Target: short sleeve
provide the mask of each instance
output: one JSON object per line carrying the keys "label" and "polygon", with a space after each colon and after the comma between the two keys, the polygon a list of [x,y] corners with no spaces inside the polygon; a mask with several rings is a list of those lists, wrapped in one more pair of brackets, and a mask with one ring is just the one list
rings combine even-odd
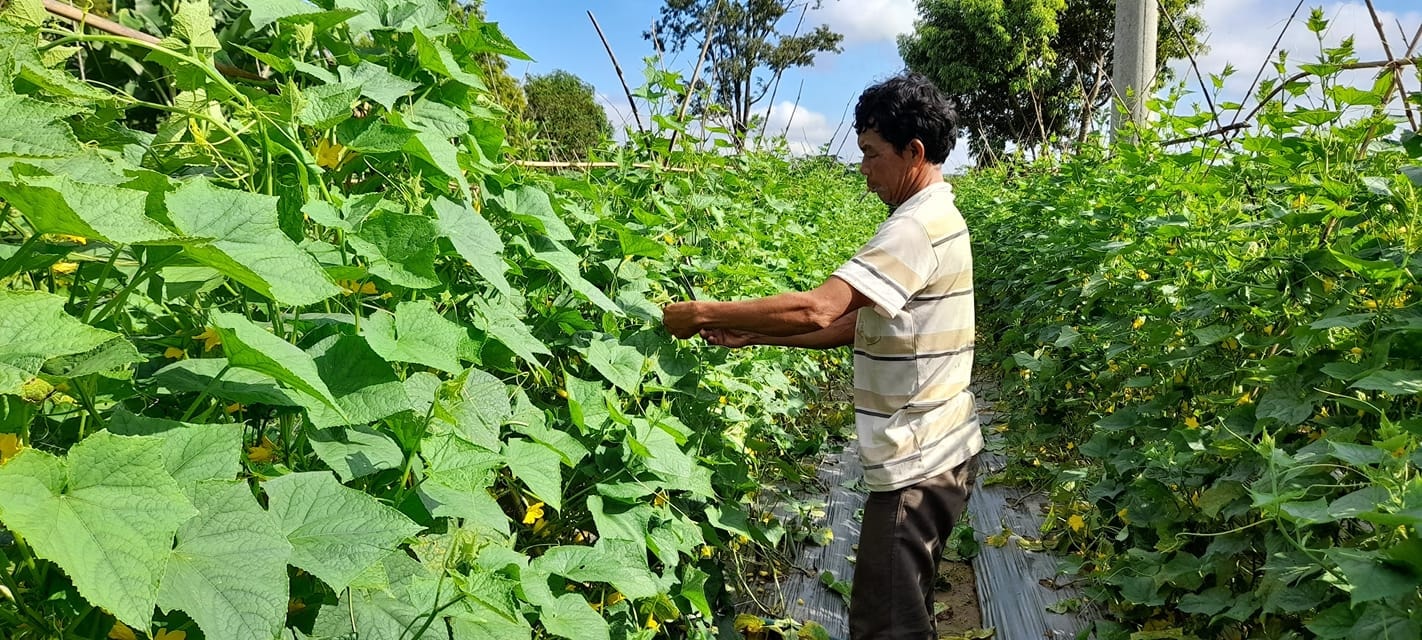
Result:
{"label": "short sleeve", "polygon": [[938,257],[923,225],[911,217],[887,221],[875,236],[851,259],[831,274],[845,281],[875,303],[875,312],[887,318],[894,318],[916,294],[923,289],[938,267]]}

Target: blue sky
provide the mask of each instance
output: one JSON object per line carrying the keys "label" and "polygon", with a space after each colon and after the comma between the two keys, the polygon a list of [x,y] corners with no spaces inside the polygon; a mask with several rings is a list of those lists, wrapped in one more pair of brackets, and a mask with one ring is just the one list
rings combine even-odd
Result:
{"label": "blue sky", "polygon": [[[562,69],[582,77],[597,90],[615,126],[633,124],[619,81],[586,12],[591,11],[597,18],[634,89],[642,81],[643,58],[655,52],[641,34],[650,28],[661,4],[658,0],[486,0],[487,15],[536,62],[511,61],[509,72],[516,77]],[[770,131],[788,130],[792,150],[804,152],[817,149],[839,130],[843,139],[845,111],[867,86],[902,69],[894,38],[911,29],[915,14],[914,0],[825,0],[820,10],[806,18],[806,25],[824,23],[846,36],[842,54],[821,54],[813,67],[787,71],[773,105],[760,104],[761,113],[771,106]],[[1225,92],[1243,93],[1296,4],[1285,0],[1205,0],[1201,11],[1209,30],[1209,52],[1199,60],[1203,71],[1217,72],[1230,62],[1239,69],[1238,77],[1226,85]],[[1306,2],[1300,17],[1286,33],[1281,46],[1294,54],[1290,60],[1305,61],[1318,50],[1312,35],[1302,25],[1310,7],[1321,7],[1333,23],[1329,41],[1354,33],[1361,59],[1380,59],[1382,50],[1365,5],[1361,0],[1346,2]],[[1374,0],[1395,52],[1401,50],[1402,30],[1410,37],[1422,22],[1422,4],[1415,0]],[[665,59],[666,66],[690,75],[698,50]],[[846,159],[855,160],[858,155],[852,140],[837,149]],[[949,161],[950,170],[969,161],[961,148]],[[785,32],[794,29],[793,20],[786,19]]]}

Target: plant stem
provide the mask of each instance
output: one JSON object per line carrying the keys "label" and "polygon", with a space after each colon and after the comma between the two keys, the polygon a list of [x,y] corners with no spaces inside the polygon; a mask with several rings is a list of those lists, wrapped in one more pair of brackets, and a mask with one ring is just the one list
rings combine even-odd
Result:
{"label": "plant stem", "polygon": [[205,386],[201,391],[198,396],[185,412],[179,421],[186,422],[190,418],[195,410],[199,407],[201,402],[207,397],[209,393],[226,372],[232,367],[229,364],[221,369]]}

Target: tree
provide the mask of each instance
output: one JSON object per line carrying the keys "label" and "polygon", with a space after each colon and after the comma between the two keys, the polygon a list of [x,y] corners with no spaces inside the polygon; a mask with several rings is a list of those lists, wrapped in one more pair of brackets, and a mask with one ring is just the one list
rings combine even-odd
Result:
{"label": "tree", "polygon": [[[991,164],[1011,143],[1023,148],[1038,148],[1057,138],[1085,141],[1101,108],[1111,101],[1109,87],[1114,39],[1115,0],[918,0],[919,16],[915,33],[899,37],[900,53],[910,69],[924,74],[957,100],[969,137],[969,148],[981,164]],[[1162,79],[1170,77],[1167,62],[1200,51],[1203,22],[1191,11],[1201,0],[1163,0],[1157,57]]]}
{"label": "tree", "polygon": [[604,110],[596,101],[593,87],[575,75],[560,69],[545,75],[527,77],[524,87],[527,103],[527,118],[536,125],[542,137],[551,142],[553,155],[559,158],[583,159],[589,151],[613,131]]}
{"label": "tree", "polygon": [[[688,50],[698,56],[708,33],[710,40],[703,72],[712,90],[712,100],[725,109],[730,119],[730,129],[738,147],[743,147],[752,123],[753,107],[768,95],[786,69],[811,65],[820,52],[840,53],[843,37],[822,24],[801,36],[805,13],[820,6],[819,0],[666,0],[654,30],[644,36],[663,40],[667,50],[677,52]],[[788,34],[780,32],[780,20],[798,10],[799,17],[794,31]]]}

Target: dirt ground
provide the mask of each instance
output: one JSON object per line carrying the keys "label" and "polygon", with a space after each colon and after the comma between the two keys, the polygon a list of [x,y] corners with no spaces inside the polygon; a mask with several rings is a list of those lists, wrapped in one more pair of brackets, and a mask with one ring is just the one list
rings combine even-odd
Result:
{"label": "dirt ground", "polygon": [[981,615],[975,587],[975,578],[971,564],[966,561],[945,561],[940,562],[939,569],[938,590],[934,600],[938,604],[937,625],[940,638],[962,637],[981,628]]}

